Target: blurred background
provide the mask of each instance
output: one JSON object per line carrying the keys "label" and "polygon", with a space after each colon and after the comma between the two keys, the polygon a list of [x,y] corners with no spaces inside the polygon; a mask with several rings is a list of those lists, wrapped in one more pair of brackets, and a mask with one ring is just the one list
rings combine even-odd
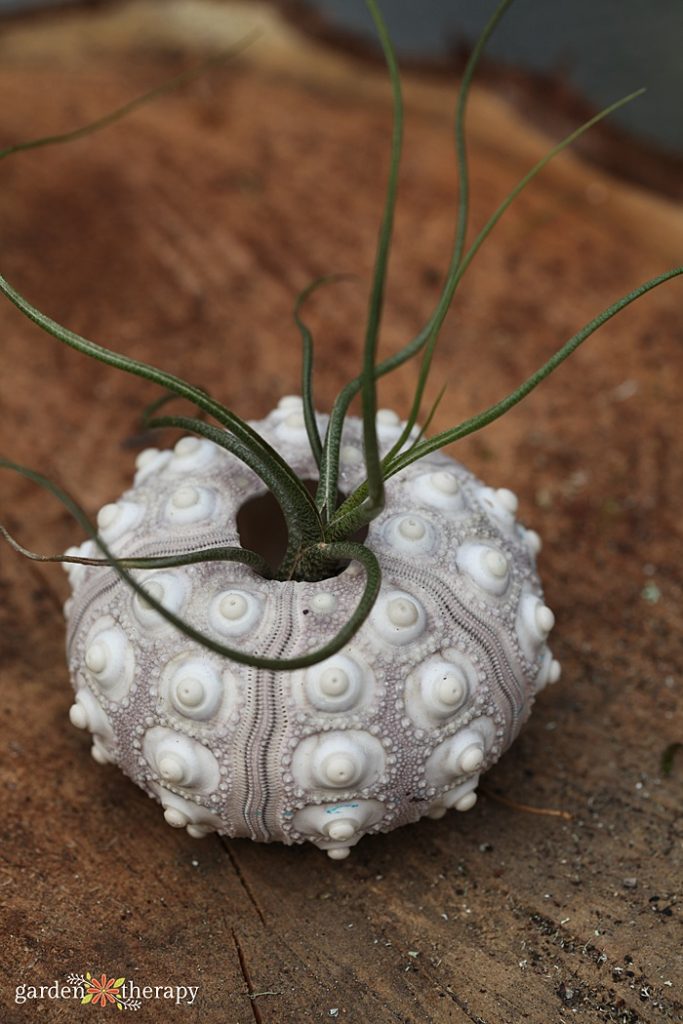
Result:
{"label": "blurred background", "polygon": [[[680,103],[683,96],[683,0],[559,0],[516,0],[514,17],[505,19],[488,48],[489,61],[543,77],[561,99],[563,89],[585,99],[594,108],[604,107],[619,97],[645,85],[647,94],[617,114],[614,121],[645,144],[652,144],[673,155],[683,155],[683,120]],[[441,64],[464,52],[478,34],[496,3],[490,0],[385,0],[383,10],[396,44],[404,58]],[[355,39],[374,49],[374,31],[362,0],[286,0],[277,4],[290,18],[348,44]],[[0,18],[45,8],[78,6],[78,0],[0,0]],[[173,0],[156,0],[160,7]],[[109,0],[108,6],[114,6],[118,0]],[[105,6],[91,2],[85,6]]]}

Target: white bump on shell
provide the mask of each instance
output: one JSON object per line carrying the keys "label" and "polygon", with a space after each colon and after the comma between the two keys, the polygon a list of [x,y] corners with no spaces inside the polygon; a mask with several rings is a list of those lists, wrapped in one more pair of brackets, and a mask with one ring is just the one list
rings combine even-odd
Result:
{"label": "white bump on shell", "polygon": [[340,454],[341,462],[345,465],[350,465],[357,466],[363,462],[363,457],[361,451],[357,448],[351,445],[343,445],[340,450]]}
{"label": "white bump on shell", "polygon": [[465,707],[478,686],[478,673],[467,657],[449,647],[439,655],[429,657],[407,675],[404,694],[405,709],[410,719],[420,728],[430,731],[442,725]]}
{"label": "white bump on shell", "polygon": [[432,507],[454,512],[461,512],[465,507],[465,499],[457,476],[449,470],[441,470],[436,472],[425,473],[415,477],[410,483],[410,487],[415,498],[420,504],[426,504]]}
{"label": "white bump on shell", "polygon": [[114,503],[109,503],[102,507],[97,514],[97,524],[100,530],[106,530],[114,524],[120,515],[120,510],[118,505]]}
{"label": "white bump on shell", "polygon": [[260,600],[253,594],[246,591],[230,590],[218,594],[211,603],[209,611],[209,619],[213,627],[219,632],[225,635],[241,635],[256,625],[261,617],[262,609]]}
{"label": "white bump on shell", "polygon": [[413,626],[418,621],[419,615],[418,610],[414,602],[403,597],[397,597],[387,602],[387,615],[392,625],[402,628]]}
{"label": "white bump on shell", "polygon": [[515,523],[514,512],[511,507],[510,494],[516,503],[516,497],[508,490],[503,488],[496,490],[489,487],[481,487],[478,491],[478,499],[482,507],[498,527],[502,528],[506,535],[513,535],[515,531]]}
{"label": "white bump on shell", "polygon": [[180,439],[175,445],[173,458],[168,462],[168,470],[172,473],[180,473],[197,472],[209,466],[216,458],[221,449],[208,439],[189,436]]}
{"label": "white bump on shell", "polygon": [[176,702],[183,708],[193,711],[204,701],[206,696],[204,688],[200,680],[194,677],[186,676],[178,681],[175,687]]}
{"label": "white bump on shell", "polygon": [[443,741],[437,746],[426,762],[426,776],[431,783],[438,785],[449,783],[460,776],[478,771],[485,759],[486,753],[492,744],[496,732],[491,720],[485,717],[474,720],[468,725]]}
{"label": "white bump on shell", "polygon": [[219,766],[214,755],[203,745],[188,737],[162,726],[154,726],[146,732],[143,743],[143,754],[151,768],[164,782],[197,793],[209,793],[216,789],[220,778]]}
{"label": "white bump on shell", "polygon": [[335,713],[343,712],[366,702],[372,692],[372,683],[368,671],[363,669],[356,659],[347,654],[339,653],[324,661],[313,666],[306,671],[304,681],[305,698],[313,707],[322,712]]}
{"label": "white bump on shell", "polygon": [[479,782],[479,775],[475,775],[457,786],[449,790],[440,797],[441,801],[446,808],[464,811],[471,808],[476,802],[476,788]]}
{"label": "white bump on shell", "polygon": [[164,816],[168,823],[178,828],[186,828],[189,835],[195,838],[201,838],[221,827],[221,820],[219,816],[193,800],[167,789],[155,782],[151,781],[147,785],[158,797],[164,809]]}
{"label": "white bump on shell", "polygon": [[439,723],[451,716],[463,706],[467,699],[470,687],[467,675],[461,666],[439,657],[432,657],[420,666],[414,676],[410,676],[407,681],[405,699],[408,712],[420,726],[428,726],[435,722]]}
{"label": "white bump on shell", "polygon": [[78,703],[74,703],[69,710],[69,717],[71,722],[76,728],[83,729],[87,728],[88,722],[86,713],[84,707]]}
{"label": "white bump on shell", "polygon": [[466,573],[477,586],[489,594],[501,597],[509,586],[509,565],[505,556],[498,549],[478,541],[470,540],[465,542],[458,548],[456,556],[457,565],[461,572]]}
{"label": "white bump on shell", "polygon": [[395,516],[388,520],[382,532],[387,543],[396,550],[409,556],[428,553],[432,551],[436,545],[437,534],[431,523],[415,514]]}
{"label": "white bump on shell", "polygon": [[102,673],[106,667],[108,658],[108,652],[105,642],[97,641],[87,649],[85,657],[85,664],[90,671],[96,674]]}
{"label": "white bump on shell", "polygon": [[[286,443],[287,442],[297,446],[301,446],[307,444],[308,438],[304,415],[300,406],[299,408],[289,412],[282,418],[274,424],[274,432],[277,438]],[[318,419],[318,424],[320,429],[320,423]]]}
{"label": "white bump on shell", "polygon": [[169,450],[163,451],[153,448],[149,448],[140,453],[136,459],[136,472],[134,478],[134,485],[138,487],[156,473],[160,471],[172,458],[172,454]]}
{"label": "white bump on shell", "polygon": [[467,685],[463,675],[454,668],[442,677],[435,685],[434,690],[435,696],[439,702],[450,709],[454,709],[460,706],[463,702],[467,693]]}
{"label": "white bump on shell", "polygon": [[460,489],[460,485],[457,478],[454,474],[447,471],[440,471],[430,475],[430,481],[433,487],[440,492],[446,495],[452,496],[458,493]]}
{"label": "white bump on shell", "polygon": [[114,744],[114,733],[108,717],[99,702],[89,688],[83,686],[77,692],[75,702],[70,709],[69,716],[71,723],[76,727],[82,729],[88,729],[95,738],[97,747],[99,752],[107,752],[106,761],[110,760]]}
{"label": "white bump on shell", "polygon": [[98,528],[102,539],[110,545],[119,540],[136,528],[144,517],[144,507],[140,504],[125,500],[120,500],[119,502],[106,505],[99,512],[97,518]]}
{"label": "white bump on shell", "polygon": [[397,413],[389,409],[382,409],[377,412],[376,419],[376,427],[378,440],[384,444],[391,444],[397,440],[401,432],[401,420]]}
{"label": "white bump on shell", "polygon": [[291,411],[300,409],[303,403],[302,397],[298,395],[286,395],[281,398],[278,403],[278,408],[283,411]]}
{"label": "white bump on shell", "polygon": [[192,838],[199,839],[205,838],[211,833],[216,831],[215,828],[190,823],[186,827],[187,832]]}
{"label": "white bump on shell", "polygon": [[200,496],[199,492],[195,487],[189,486],[183,486],[175,491],[171,497],[171,504],[177,509],[188,509],[198,504],[200,500]]}
{"label": "white bump on shell", "polygon": [[337,598],[333,593],[327,592],[321,592],[314,595],[310,603],[312,609],[319,614],[329,614],[337,607]]}
{"label": "white bump on shell", "polygon": [[551,609],[547,606],[540,605],[536,609],[535,615],[538,628],[544,633],[549,633],[552,629],[555,623],[555,616]]}
{"label": "white bump on shell", "polygon": [[561,666],[558,660],[553,659],[550,666],[549,677],[549,682],[552,684],[558,682],[561,676]]}
{"label": "white bump on shell", "polygon": [[296,812],[293,817],[293,824],[296,830],[308,836],[325,850],[331,842],[355,845],[366,829],[382,820],[386,809],[383,803],[376,800],[358,798],[347,803],[319,804],[310,804]]}
{"label": "white bump on shell", "polygon": [[307,737],[298,744],[292,759],[292,774],[301,787],[344,788],[361,788],[370,784],[379,776],[384,764],[384,751],[379,740],[365,732],[353,730],[327,732]]}
{"label": "white bump on shell", "polygon": [[186,826],[188,822],[188,818],[178,810],[172,807],[167,807],[164,812],[164,817],[167,823],[173,827],[177,828],[181,828]]}
{"label": "white bump on shell", "polygon": [[298,431],[305,431],[305,421],[303,413],[298,411],[289,414],[284,421],[284,424],[288,427]]}
{"label": "white bump on shell", "polygon": [[[138,580],[145,591],[168,610],[176,615],[180,614],[187,600],[189,589],[189,577],[180,570],[161,570],[151,575],[138,576]],[[140,625],[151,631],[163,630],[168,631],[174,629],[161,614],[157,612],[143,596],[136,593],[132,602],[133,612]]]}
{"label": "white bump on shell", "polygon": [[348,675],[343,669],[330,667],[325,670],[320,677],[319,682],[319,688],[325,696],[332,697],[342,696],[348,692],[350,685],[350,680]]}
{"label": "white bump on shell", "polygon": [[371,613],[370,620],[377,631],[384,639],[393,644],[402,646],[413,641],[424,632],[427,626],[427,616],[421,603],[412,595],[402,591],[389,591],[379,598]]}
{"label": "white bump on shell", "polygon": [[109,763],[109,758],[100,746],[95,741],[91,748],[91,755],[96,762],[102,765]]}
{"label": "white bump on shell", "polygon": [[357,756],[353,757],[349,752],[330,753],[319,766],[318,774],[322,783],[335,787],[347,788],[359,779],[362,773],[364,766],[362,758]]}
{"label": "white bump on shell", "polygon": [[500,503],[506,511],[513,515],[517,512],[518,506],[518,499],[514,492],[506,488],[497,488],[496,495]]}
{"label": "white bump on shell", "polygon": [[484,556],[485,568],[494,576],[500,578],[504,578],[507,574],[509,568],[507,560],[503,554],[496,550],[489,550]]}
{"label": "white bump on shell", "polygon": [[347,847],[334,847],[327,850],[327,854],[330,859],[337,860],[342,860],[348,857],[350,853],[350,849]]}
{"label": "white bump on shell", "polygon": [[351,819],[342,819],[333,820],[327,828],[327,834],[330,839],[341,842],[348,841],[357,831],[357,823]]}
{"label": "white bump on shell", "polygon": [[399,416],[394,410],[388,409],[379,409],[376,416],[377,423],[386,426],[398,426],[401,421]]}
{"label": "white bump on shell", "polygon": [[237,621],[242,619],[247,613],[249,606],[247,600],[243,594],[233,592],[225,595],[220,599],[218,607],[220,614],[226,619],[232,621]]}
{"label": "white bump on shell", "polygon": [[135,459],[135,465],[137,469],[143,469],[150,464],[155,461],[160,452],[158,448],[148,448],[140,452]]}
{"label": "white bump on shell", "polygon": [[[73,592],[80,584],[87,573],[87,567],[81,564],[64,562],[62,566],[67,575]],[[81,547],[71,546],[65,551],[65,555],[73,557],[84,557],[84,553]]]}
{"label": "white bump on shell", "polygon": [[546,647],[543,652],[541,658],[541,664],[534,681],[534,692],[539,693],[550,681],[553,660],[550,650]]}
{"label": "white bump on shell", "polygon": [[224,694],[223,682],[216,667],[207,657],[184,655],[170,663],[169,672],[162,683],[162,689],[165,693],[168,685],[168,697],[173,708],[184,717],[197,721],[205,721],[211,718],[218,710],[223,702]]}
{"label": "white bump on shell", "polygon": [[174,451],[177,456],[184,459],[197,454],[201,449],[201,440],[196,437],[189,436],[181,438],[175,445]]}
{"label": "white bump on shell", "polygon": [[91,677],[106,694],[108,698],[118,700],[126,694],[133,679],[135,660],[133,649],[126,635],[109,615],[96,622],[89,634],[84,661]]}
{"label": "white bump on shell", "polygon": [[471,791],[460,798],[455,802],[454,807],[458,812],[465,812],[473,807],[477,801],[477,792]]}
{"label": "white bump on shell", "polygon": [[458,754],[456,773],[464,772],[468,774],[480,768],[484,759],[483,743],[479,740],[468,746]]}
{"label": "white bump on shell", "polygon": [[160,776],[166,781],[177,784],[182,782],[185,774],[182,762],[179,758],[171,754],[168,754],[161,757],[158,763],[158,768]]}
{"label": "white bump on shell", "polygon": [[[517,616],[517,632],[521,647],[526,657],[532,662],[536,659],[539,649],[547,637],[547,632],[540,623],[538,614],[544,606],[542,600],[525,585],[520,599]],[[545,617],[541,614],[541,623]]]}
{"label": "white bump on shell", "polygon": [[411,540],[418,540],[424,538],[426,531],[426,526],[423,520],[413,516],[409,516],[401,519],[398,525],[398,530],[404,538]]}

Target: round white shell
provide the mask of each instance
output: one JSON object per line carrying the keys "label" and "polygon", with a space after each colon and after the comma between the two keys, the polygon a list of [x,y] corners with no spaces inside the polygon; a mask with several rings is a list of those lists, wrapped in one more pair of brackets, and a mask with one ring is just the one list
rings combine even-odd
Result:
{"label": "round white shell", "polygon": [[[69,663],[76,694],[71,721],[94,734],[93,757],[116,763],[163,806],[166,821],[198,838],[212,831],[261,841],[312,842],[338,860],[364,835],[475,805],[477,779],[513,741],[528,715],[535,693],[561,673],[545,642],[555,619],[544,603],[534,561],[541,541],[515,521],[516,499],[510,490],[487,488],[460,464],[437,452],[388,480],[385,511],[371,524],[365,544],[378,556],[383,576],[381,592],[368,620],[342,652],[303,671],[256,671],[207,651],[173,628],[109,568],[69,566],[73,598],[67,604]],[[241,564],[213,562],[135,574],[137,579],[173,611],[224,643],[266,656],[291,658],[319,647],[337,632],[361,597],[364,580],[358,563],[352,563],[338,576],[316,583],[266,581]],[[231,455],[204,439],[182,438],[170,453],[151,449],[138,456],[135,486],[100,514],[100,528],[118,555],[156,555],[239,543],[237,514],[245,503],[266,491],[262,482]],[[316,478],[297,396],[287,396],[266,420],[252,424],[304,480]],[[349,492],[362,478],[362,430],[360,420],[348,419],[342,441],[340,490]],[[400,433],[399,418],[384,410],[377,416],[381,443],[386,451]]]}

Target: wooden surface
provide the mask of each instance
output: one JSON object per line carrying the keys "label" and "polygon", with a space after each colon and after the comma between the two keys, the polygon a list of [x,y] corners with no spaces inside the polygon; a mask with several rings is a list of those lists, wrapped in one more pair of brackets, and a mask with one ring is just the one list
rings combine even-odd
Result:
{"label": "wooden surface", "polygon": [[[64,664],[61,604],[68,591],[60,568],[37,567],[0,548],[0,663],[2,790],[0,1013],[2,1023],[81,1020],[94,1011],[69,1001],[13,1002],[16,984],[44,985],[86,969],[151,985],[199,985],[193,1007],[146,1001],[135,1019],[271,1024],[326,1021],[485,1024],[679,1021],[683,1013],[680,904],[683,757],[663,775],[662,752],[683,735],[678,679],[681,663],[681,452],[679,392],[682,287],[675,282],[621,315],[513,414],[455,453],[491,483],[518,491],[522,520],[543,534],[542,574],[557,621],[553,647],[565,670],[560,685],[543,693],[521,738],[487,777],[476,809],[361,842],[348,861],[334,863],[315,850],[210,838],[199,843],[165,825],[161,811],[115,769],[92,762],[86,737],[69,725],[70,686]],[[304,44],[278,22],[243,59],[95,139],[10,160],[1,167],[2,272],[39,306],[78,331],[203,383],[244,416],[262,416],[281,394],[298,390],[298,344],[289,313],[297,291],[318,274],[353,270],[360,279],[320,294],[310,317],[319,341],[317,402],[324,408],[358,364],[367,279],[379,215],[390,127],[388,93],[380,74]],[[683,217],[676,207],[569,158],[551,168],[509,213],[474,265],[442,339],[434,380],[451,382],[435,424],[439,429],[500,397],[606,303],[674,262],[683,240]],[[135,417],[153,392],[62,348],[0,305],[0,451],[60,479],[93,512],[127,486],[141,439]],[[105,10],[71,20],[41,21],[0,43],[1,143],[73,125],[112,107],[182,65],[178,44],[156,56],[134,26],[143,4],[123,15]],[[449,130],[453,93],[444,83],[409,81],[407,143],[382,349],[390,351],[419,329],[436,298],[452,232],[455,183]],[[547,144],[494,94],[476,92],[470,119],[475,228]],[[77,528],[32,486],[2,475],[0,519],[29,546],[52,553],[80,540]],[[411,378],[405,371],[382,386],[382,403],[406,410]],[[568,818],[528,813],[514,804],[563,811]]]}

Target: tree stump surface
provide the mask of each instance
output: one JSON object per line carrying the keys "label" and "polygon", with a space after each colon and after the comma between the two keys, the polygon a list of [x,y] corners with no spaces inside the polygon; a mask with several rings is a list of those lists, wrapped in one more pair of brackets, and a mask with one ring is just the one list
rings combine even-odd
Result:
{"label": "tree stump surface", "polygon": [[[681,664],[681,501],[683,469],[680,422],[681,285],[674,281],[623,312],[511,414],[453,452],[486,482],[518,492],[521,520],[544,536],[541,575],[557,620],[552,647],[563,666],[562,681],[542,693],[519,740],[486,777],[475,809],[361,841],[347,861],[335,863],[309,845],[291,848],[211,837],[200,843],[166,825],[159,809],[117,770],[91,762],[88,739],[67,722],[71,693],[63,653],[64,574],[0,548],[0,666],[3,723],[2,758],[0,1021],[67,1021],[87,1013],[72,1000],[15,1001],[16,985],[46,985],[86,970],[151,986],[199,985],[193,1006],[146,999],[136,1019],[271,1024],[320,1021],[485,1024],[679,1021],[683,1015],[680,905],[683,755],[663,767],[663,754],[683,736],[677,677]],[[317,275],[353,271],[359,278],[319,292],[309,309],[316,340],[316,397],[323,409],[359,365],[368,282],[381,208],[390,134],[390,96],[382,71],[316,45],[254,3],[269,28],[257,43],[222,69],[89,140],[14,157],[1,167],[2,273],[40,308],[80,333],[208,386],[245,418],[260,418],[284,394],[298,391],[299,342],[290,314],[297,293]],[[468,272],[440,341],[430,394],[450,382],[433,429],[456,422],[505,395],[587,320],[620,295],[675,263],[683,238],[683,215],[675,205],[567,155],[551,166],[508,212]],[[73,127],[164,79],[210,45],[198,30],[211,4],[137,4],[12,24],[0,42],[1,144]],[[135,453],[151,439],[140,434],[138,413],[157,393],[148,385],[92,363],[42,334],[5,302],[0,305],[0,451],[61,481],[93,513],[129,486]],[[456,191],[451,132],[454,86],[414,74],[406,79],[406,144],[382,345],[387,354],[420,329],[437,298],[453,230]],[[473,232],[551,142],[506,105],[505,95],[476,88],[469,117]],[[2,472],[0,519],[27,547],[53,554],[82,539],[68,515],[30,484]],[[408,411],[410,368],[381,383],[381,405]],[[222,4],[213,46],[230,36],[233,7],[240,34],[249,6]]]}

